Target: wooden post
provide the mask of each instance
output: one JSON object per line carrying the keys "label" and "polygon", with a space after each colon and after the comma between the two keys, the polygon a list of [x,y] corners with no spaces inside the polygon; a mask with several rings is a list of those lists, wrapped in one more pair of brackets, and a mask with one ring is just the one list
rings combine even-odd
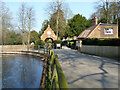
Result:
{"label": "wooden post", "polygon": [[40,46],[38,44],[38,53],[39,51]]}
{"label": "wooden post", "polygon": [[44,48],[44,55],[45,53],[45,46]]}
{"label": "wooden post", "polygon": [[55,55],[54,62],[55,67],[54,65],[55,71],[55,88],[59,88],[58,75],[56,67],[56,63],[57,61],[55,60],[58,60],[58,56]]}
{"label": "wooden post", "polygon": [[82,40],[80,40],[80,51],[82,47]]}

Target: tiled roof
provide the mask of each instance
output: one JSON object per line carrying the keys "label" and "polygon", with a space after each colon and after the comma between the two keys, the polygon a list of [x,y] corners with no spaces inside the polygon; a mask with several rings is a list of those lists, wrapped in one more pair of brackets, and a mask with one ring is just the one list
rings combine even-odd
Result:
{"label": "tiled roof", "polygon": [[89,28],[84,30],[78,37],[79,38],[87,38],[88,35],[95,29],[97,25],[94,25],[90,27]]}
{"label": "tiled roof", "polygon": [[92,31],[99,25],[108,26],[117,26],[117,24],[109,24],[99,23],[98,25],[94,25],[90,27],[89,28],[84,30],[78,37],[79,38],[87,38]]}

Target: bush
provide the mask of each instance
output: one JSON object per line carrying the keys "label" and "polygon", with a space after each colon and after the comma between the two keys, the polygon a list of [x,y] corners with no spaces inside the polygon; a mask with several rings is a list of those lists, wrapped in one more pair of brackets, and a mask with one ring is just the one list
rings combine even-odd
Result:
{"label": "bush", "polygon": [[60,43],[61,45],[62,41],[60,40],[55,40],[54,42],[55,44]]}
{"label": "bush", "polygon": [[69,44],[68,47],[74,49],[76,49],[76,40],[71,40],[70,42],[69,40]]}
{"label": "bush", "polygon": [[37,45],[44,46],[45,44],[43,40],[38,39],[35,43],[35,45]]}
{"label": "bush", "polygon": [[68,42],[67,41],[63,41],[62,44],[63,45],[67,45]]}
{"label": "bush", "polygon": [[108,39],[100,40],[96,38],[91,38],[93,39],[87,38],[83,40],[82,44],[85,45],[93,45],[106,46],[120,46],[120,38],[116,39]]}

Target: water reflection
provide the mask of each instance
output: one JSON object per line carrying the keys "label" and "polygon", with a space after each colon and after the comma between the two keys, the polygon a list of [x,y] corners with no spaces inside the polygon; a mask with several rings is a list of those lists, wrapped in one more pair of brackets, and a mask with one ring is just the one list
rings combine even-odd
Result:
{"label": "water reflection", "polygon": [[42,76],[42,71],[43,69],[41,61],[39,57],[24,55],[15,55],[9,56],[3,55],[2,61],[3,73],[2,71],[3,75],[2,73],[3,80],[2,85],[3,83],[2,87],[5,88],[39,88],[41,76]]}

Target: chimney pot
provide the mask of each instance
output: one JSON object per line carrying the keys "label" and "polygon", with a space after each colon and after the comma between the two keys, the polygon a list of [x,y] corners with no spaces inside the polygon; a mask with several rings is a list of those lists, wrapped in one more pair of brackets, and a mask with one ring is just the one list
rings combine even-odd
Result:
{"label": "chimney pot", "polygon": [[96,17],[95,16],[92,20],[92,25],[97,25],[98,23],[98,18]]}

